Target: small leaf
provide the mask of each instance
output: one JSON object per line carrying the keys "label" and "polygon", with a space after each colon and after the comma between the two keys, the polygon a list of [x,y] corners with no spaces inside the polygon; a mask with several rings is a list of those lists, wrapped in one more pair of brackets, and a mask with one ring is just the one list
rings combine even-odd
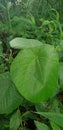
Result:
{"label": "small leaf", "polygon": [[19,49],[30,48],[31,47],[32,48],[37,46],[41,46],[42,44],[40,41],[32,39],[20,38],[16,38],[10,41],[10,45],[12,48]]}
{"label": "small leaf", "polygon": [[21,121],[21,116],[19,111],[17,111],[17,112],[13,114],[10,120],[10,130],[17,130],[19,128]]}
{"label": "small leaf", "polygon": [[13,3],[9,2],[7,4],[7,10],[9,11],[11,8],[12,4]]}
{"label": "small leaf", "polygon": [[37,112],[37,114],[39,114],[47,118],[55,123],[60,126],[63,127],[63,114],[59,113],[49,112]]}
{"label": "small leaf", "polygon": [[34,121],[37,128],[37,130],[50,130],[48,126],[46,124],[36,121]]}
{"label": "small leaf", "polygon": [[61,130],[61,128],[53,122],[51,120],[50,123],[52,127],[53,130]]}
{"label": "small leaf", "polygon": [[7,114],[11,112],[19,106],[23,101],[23,99],[20,95],[16,89],[14,84],[12,82],[10,77],[9,72],[5,72],[7,73],[0,74],[0,114],[4,114],[7,113]]}
{"label": "small leaf", "polygon": [[36,21],[35,23],[35,19],[31,14],[30,18],[33,24],[35,25]]}
{"label": "small leaf", "polygon": [[43,24],[41,25],[45,26],[50,24],[50,21],[48,20],[44,20]]}

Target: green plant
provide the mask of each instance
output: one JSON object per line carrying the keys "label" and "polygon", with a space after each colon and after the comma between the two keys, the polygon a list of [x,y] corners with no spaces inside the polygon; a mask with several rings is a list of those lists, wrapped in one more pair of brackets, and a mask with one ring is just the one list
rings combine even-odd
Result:
{"label": "green plant", "polygon": [[27,37],[31,38],[29,37],[33,37],[33,34],[35,30],[35,26],[31,20],[23,17],[20,17],[14,16],[12,20],[11,19],[12,30],[12,34],[15,36]]}
{"label": "green plant", "polygon": [[[15,44],[17,49],[17,46],[21,48],[25,48],[22,52],[21,50],[20,52],[15,59],[11,66],[11,68],[10,70],[12,79],[20,93],[27,99],[28,99],[33,102],[38,102],[42,101],[47,100],[56,89],[57,85],[58,75],[58,57],[53,47],[49,45],[43,45],[39,43],[41,42],[36,41],[32,39],[32,40],[23,39],[17,38],[19,39],[16,39],[12,41],[11,40],[11,44],[15,46]],[[27,48],[29,48],[31,49],[26,49]],[[54,75],[55,72],[55,77]],[[34,92],[35,89],[35,94]],[[46,94],[47,91],[47,96]],[[47,75],[46,73],[47,71]],[[53,87],[50,87],[51,86]]]}
{"label": "green plant", "polygon": [[32,0],[33,1],[27,0],[22,0],[19,2],[16,0],[0,0],[0,129],[3,130],[57,130],[63,130],[63,39],[63,34],[62,13],[62,7],[60,6],[62,2],[62,0],[58,1],[48,0],[36,0],[38,1]]}
{"label": "green plant", "polygon": [[[24,49],[19,52],[19,53],[15,58],[11,64],[10,69],[10,73],[8,72],[6,72],[2,74],[0,74],[0,93],[1,97],[0,104],[0,114],[8,114],[14,111],[20,105],[26,106],[27,110],[28,111],[28,110],[33,104],[34,107],[36,103],[38,103],[46,101],[53,96],[54,93],[57,93],[58,87],[57,89],[58,77],[58,70],[59,66],[58,57],[57,53],[53,46],[51,45],[44,44],[37,40],[32,39],[18,38],[14,38],[10,43],[11,47],[17,49]],[[16,130],[19,126],[20,125],[23,129],[24,130],[23,121],[26,122],[27,120],[30,116],[28,116],[32,113],[30,111],[23,114],[25,115],[22,115],[22,120],[20,117],[18,113],[18,112],[11,117],[10,124],[10,129],[14,129]],[[16,128],[15,127],[12,120],[16,120],[16,118],[18,118],[17,123],[18,121]],[[34,120],[38,118],[32,115],[34,114],[32,114],[31,119],[32,119]],[[27,106],[25,104],[25,102],[29,102],[29,104],[27,109]],[[2,92],[3,89],[2,86],[4,87],[5,91]],[[46,128],[47,128],[47,126],[43,126]],[[5,86],[6,83],[6,88]],[[3,81],[4,79],[4,83]],[[47,96],[46,94],[47,92]],[[3,94],[3,98],[2,96]],[[30,100],[28,101],[26,100]],[[38,126],[37,127],[38,129]]]}
{"label": "green plant", "polygon": [[1,10],[3,10],[3,16],[2,13],[0,13],[1,17],[1,18],[4,24],[4,20],[5,22],[8,26],[9,29],[11,29],[11,23],[10,14],[10,10],[12,5],[10,1],[9,3],[7,0],[5,0],[4,4],[0,3]]}
{"label": "green plant", "polygon": [[39,19],[39,24],[36,29],[35,34],[36,32],[37,39],[42,40],[40,41],[44,40],[47,44],[51,44],[55,46],[59,45],[60,40],[63,39],[63,38],[62,34],[63,36],[62,26],[59,20],[59,16],[60,18],[59,13],[59,12],[52,8],[50,11],[50,12],[49,16],[50,14],[49,19],[44,19],[43,17]]}

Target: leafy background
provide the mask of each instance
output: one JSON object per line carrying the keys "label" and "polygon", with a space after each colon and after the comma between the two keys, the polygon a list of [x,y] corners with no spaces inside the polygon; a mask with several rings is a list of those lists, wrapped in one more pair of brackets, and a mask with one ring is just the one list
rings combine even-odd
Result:
{"label": "leafy background", "polygon": [[[31,0],[0,0],[0,129],[3,130],[33,130],[43,130],[41,129],[48,130],[62,130],[63,128],[63,16],[62,18],[63,10],[63,0]],[[43,79],[42,81],[42,76],[40,75],[43,75]],[[39,62],[37,62],[37,57],[38,59]],[[23,87],[20,86],[22,85]],[[30,88],[31,85],[31,90]],[[36,90],[35,88],[36,85]]]}

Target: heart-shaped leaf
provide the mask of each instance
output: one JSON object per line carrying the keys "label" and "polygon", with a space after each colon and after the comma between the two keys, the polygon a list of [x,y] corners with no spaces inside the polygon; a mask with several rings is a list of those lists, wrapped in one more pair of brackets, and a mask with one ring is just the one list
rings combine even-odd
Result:
{"label": "heart-shaped leaf", "polygon": [[56,90],[57,89],[58,75],[59,62],[58,61],[58,56],[53,46],[49,45],[45,45],[47,44],[43,45],[39,47],[28,49],[30,48],[20,51],[19,53],[14,60],[11,66],[10,71],[12,79],[16,86],[19,91],[24,97],[32,102],[39,102],[47,100]]}

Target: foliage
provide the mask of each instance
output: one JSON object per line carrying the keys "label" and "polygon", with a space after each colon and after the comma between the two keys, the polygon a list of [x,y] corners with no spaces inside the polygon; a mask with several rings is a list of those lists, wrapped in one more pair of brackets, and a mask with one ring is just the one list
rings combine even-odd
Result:
{"label": "foliage", "polygon": [[[34,40],[34,42],[29,40],[29,45],[31,49],[26,49],[27,47],[27,43],[24,50],[19,52],[19,53],[11,65],[11,69],[10,70],[12,79],[20,93],[27,99],[33,102],[38,102],[46,100],[53,94],[56,89],[58,77],[58,57],[53,47],[49,45],[42,45],[38,47],[36,44],[39,44],[40,42]],[[35,47],[31,45],[30,44],[31,42],[37,46]],[[21,42],[25,39],[20,39],[19,43],[20,42]],[[24,41],[23,45],[25,45],[26,41]],[[55,78],[54,76],[53,74],[55,74]],[[52,86],[52,88],[49,87]],[[18,44],[18,39],[17,42]],[[47,70],[47,75],[46,73]],[[46,94],[47,91],[47,96]],[[32,82],[33,80],[33,84]],[[28,44],[28,41],[27,42]]]}
{"label": "foliage", "polygon": [[61,0],[30,0],[0,0],[0,129],[3,130],[36,130],[62,130],[63,128],[63,19],[62,15],[63,9],[63,5],[62,7],[63,1]]}

